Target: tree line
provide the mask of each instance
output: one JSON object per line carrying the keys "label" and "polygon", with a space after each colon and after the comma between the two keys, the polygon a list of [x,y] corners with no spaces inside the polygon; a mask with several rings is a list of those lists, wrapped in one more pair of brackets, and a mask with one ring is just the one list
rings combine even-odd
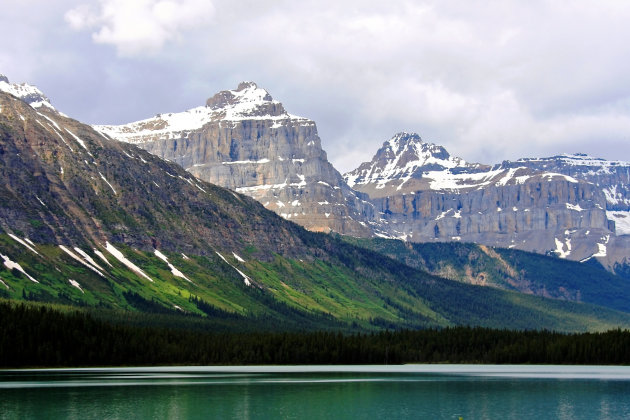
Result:
{"label": "tree line", "polygon": [[84,310],[61,311],[52,307],[0,302],[0,368],[37,367],[176,365],[316,364],[389,364],[412,363],[482,363],[505,364],[630,364],[630,331],[618,329],[605,332],[568,334],[549,331],[519,331],[472,327],[454,327],[435,329],[344,333],[331,331],[299,332],[219,332],[140,325],[136,323],[110,322],[96,317]]}

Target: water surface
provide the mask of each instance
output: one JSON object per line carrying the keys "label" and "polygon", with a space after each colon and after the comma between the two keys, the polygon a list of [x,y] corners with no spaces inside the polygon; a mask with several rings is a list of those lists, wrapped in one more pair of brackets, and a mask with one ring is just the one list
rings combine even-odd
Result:
{"label": "water surface", "polygon": [[405,365],[401,366],[308,366],[244,367],[177,367],[15,370],[0,371],[0,419],[50,418],[104,419],[187,418],[284,418],[288,419],[333,418],[526,419],[630,419],[630,367],[592,366]]}

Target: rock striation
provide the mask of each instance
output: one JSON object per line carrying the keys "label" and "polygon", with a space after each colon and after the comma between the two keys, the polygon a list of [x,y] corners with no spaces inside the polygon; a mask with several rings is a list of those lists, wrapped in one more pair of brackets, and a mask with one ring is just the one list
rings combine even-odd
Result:
{"label": "rock striation", "polygon": [[318,135],[316,124],[311,120],[289,114],[280,102],[274,100],[268,92],[251,82],[243,82],[234,90],[222,91],[207,100],[206,105],[180,113],[161,114],[149,119],[120,126],[94,126],[97,130],[116,139],[135,144],[158,156],[177,163],[199,178],[253,197],[270,210],[313,231],[334,232],[357,236],[370,236],[373,230],[368,221],[374,219],[373,205],[366,200],[367,196],[353,191],[329,162]]}

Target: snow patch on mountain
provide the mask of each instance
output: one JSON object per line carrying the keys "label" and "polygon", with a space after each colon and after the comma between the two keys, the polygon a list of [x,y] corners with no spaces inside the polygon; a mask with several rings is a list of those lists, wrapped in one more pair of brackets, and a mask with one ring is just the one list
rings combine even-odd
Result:
{"label": "snow patch on mountain", "polygon": [[98,171],[99,174],[101,178],[111,189],[116,196],[118,194],[114,188],[100,171]]}
{"label": "snow patch on mountain", "polygon": [[[91,259],[86,259],[82,258],[71,250],[66,247],[63,245],[59,245],[60,250],[61,249],[71,257],[80,263],[84,265],[98,274],[102,277],[105,277],[103,273],[97,268],[91,264]],[[84,255],[84,251],[79,254]],[[77,249],[79,248],[75,248],[75,250]]]}
{"label": "snow patch on mountain", "polygon": [[154,249],[154,254],[160,259],[165,262],[171,271],[171,272],[174,276],[182,278],[190,282],[192,281],[189,279],[179,270],[172,264],[169,262],[167,257],[157,249]]}
{"label": "snow patch on mountain", "polygon": [[630,235],[630,211],[607,211],[606,214],[608,219],[615,222],[615,231],[616,235]]}
{"label": "snow patch on mountain", "polygon": [[518,159],[515,163],[533,163],[535,162],[543,165],[547,163],[559,164],[567,166],[575,167],[576,169],[580,167],[589,168],[588,174],[593,175],[612,174],[615,169],[621,167],[630,167],[630,163],[622,161],[613,161],[594,157],[581,153],[577,153],[573,154],[564,154],[556,156],[541,158],[526,158]]}
{"label": "snow patch on mountain", "polygon": [[571,239],[567,238],[564,242],[561,240],[557,238],[555,238],[556,249],[555,251],[557,255],[561,258],[567,258],[571,253]]}
{"label": "snow patch on mountain", "polygon": [[81,249],[75,246],[74,250],[80,255],[90,264],[102,271],[106,271],[101,267],[96,263],[96,262],[91,256]]}
{"label": "snow patch on mountain", "polygon": [[607,245],[609,241],[610,237],[610,235],[606,235],[606,236],[600,239],[604,242],[600,242],[597,243],[598,248],[598,252],[592,255],[592,257],[606,257],[607,255]]}
{"label": "snow patch on mountain", "polygon": [[605,193],[607,203],[612,205],[616,205],[621,204],[630,205],[630,199],[624,197],[623,191],[624,187],[627,189],[627,186],[621,186],[616,184],[612,185],[603,188],[604,195]]}
{"label": "snow patch on mountain", "polygon": [[92,156],[88,148],[83,140],[77,136],[72,132],[66,128],[65,127],[65,131],[67,131],[77,142],[82,147],[87,151],[90,156]]}
{"label": "snow patch on mountain", "polygon": [[28,249],[32,252],[38,255],[40,255],[29,243],[25,242],[26,238],[23,240],[15,235],[11,233],[7,234],[13,239]]}
{"label": "snow patch on mountain", "polygon": [[233,265],[227,261],[227,260],[223,255],[216,251],[215,251],[218,256],[227,264],[240,274],[246,286],[251,286],[252,282],[250,278],[245,274]]}
{"label": "snow patch on mountain", "polygon": [[36,283],[40,283],[36,279],[31,276],[21,267],[19,263],[12,261],[8,256],[1,254],[0,253],[0,257],[4,260],[3,263],[5,267],[9,270],[11,270],[15,269],[22,273],[23,274],[33,282]]}
{"label": "snow patch on mountain", "polygon": [[69,279],[69,283],[74,287],[78,289],[83,293],[85,293],[78,282],[72,279]]}
{"label": "snow patch on mountain", "polygon": [[106,242],[105,249],[120,262],[130,269],[151,282],[153,281],[146,273],[132,262],[125,257],[124,254],[108,242]]}

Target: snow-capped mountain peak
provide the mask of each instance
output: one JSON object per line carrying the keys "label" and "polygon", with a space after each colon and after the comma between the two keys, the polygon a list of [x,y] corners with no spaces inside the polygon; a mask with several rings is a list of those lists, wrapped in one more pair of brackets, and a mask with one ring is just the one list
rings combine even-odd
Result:
{"label": "snow-capped mountain peak", "polygon": [[416,167],[424,167],[427,165],[437,165],[446,168],[450,168],[461,165],[466,163],[462,159],[458,158],[452,158],[446,150],[441,146],[424,142],[418,134],[414,133],[400,132],[384,143],[385,153],[391,153],[395,166],[407,168]]}
{"label": "snow-capped mountain peak", "polygon": [[235,90],[229,90],[220,92],[208,99],[206,105],[214,109],[222,108],[229,105],[242,104],[261,104],[265,102],[274,102],[274,101],[270,94],[264,89],[257,86],[254,82],[247,81],[245,82],[241,82]]}
{"label": "snow-capped mountain peak", "polygon": [[442,146],[424,142],[418,134],[414,133],[400,132],[385,142],[375,155],[372,161],[361,164],[357,169],[344,175],[347,183],[352,187],[368,184],[376,185],[375,189],[383,189],[387,186],[395,186],[398,191],[412,178],[421,179],[423,173],[451,169],[468,165],[463,159],[451,156]]}
{"label": "snow-capped mountain peak", "polygon": [[141,121],[120,126],[98,126],[94,128],[118,140],[134,143],[154,154],[177,163],[199,178],[249,196],[261,202],[266,208],[311,230],[327,232],[331,231],[362,236],[371,234],[372,230],[368,223],[374,208],[358,194],[348,188],[341,176],[328,161],[321,144],[314,121],[288,114],[280,102],[273,99],[269,93],[252,82],[241,82],[236,89],[221,91],[207,100],[205,105],[184,112],[164,114]]}
{"label": "snow-capped mountain peak", "polygon": [[47,97],[43,93],[43,92],[36,87],[25,83],[20,84],[10,83],[8,78],[0,73],[0,91],[2,91],[14,95],[27,103],[33,108],[37,109],[45,107],[53,111],[58,112],[52,105]]}
{"label": "snow-capped mountain peak", "polygon": [[247,120],[269,120],[280,125],[280,121],[297,120],[303,122],[310,121],[305,118],[292,115],[286,112],[282,104],[278,101],[274,100],[266,90],[257,86],[255,82],[241,82],[235,90],[227,90],[219,92],[207,100],[205,106],[196,107],[183,112],[159,114],[151,118],[123,125],[97,125],[93,127],[101,132],[119,140],[134,143],[143,143],[161,138],[175,139],[186,137],[187,133],[200,129],[208,123],[213,121],[236,122]]}
{"label": "snow-capped mountain peak", "polygon": [[280,102],[274,100],[266,90],[257,86],[255,82],[241,82],[235,90],[229,90],[220,92],[207,100],[205,105],[209,108],[223,119],[232,121],[260,117],[283,117],[288,118],[289,116]]}

